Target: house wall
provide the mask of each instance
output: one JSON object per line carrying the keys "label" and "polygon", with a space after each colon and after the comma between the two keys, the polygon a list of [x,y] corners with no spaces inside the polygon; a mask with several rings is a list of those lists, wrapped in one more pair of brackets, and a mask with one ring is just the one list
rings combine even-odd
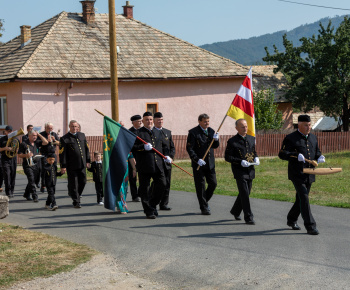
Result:
{"label": "house wall", "polygon": [[[22,94],[22,87],[21,83],[0,83],[0,96],[6,96],[7,100],[7,111],[8,121],[6,125],[11,125],[13,128],[13,130],[17,130],[23,126],[23,117]],[[4,129],[6,126],[0,126],[0,129]],[[2,133],[0,131],[0,136]]]}
{"label": "house wall", "polygon": [[293,114],[292,116],[293,111],[292,104],[290,103],[279,103],[277,109],[281,111],[283,114],[283,116],[282,117],[285,122],[284,121],[283,129],[293,129]]}
{"label": "house wall", "polygon": [[[225,79],[221,80],[196,80],[119,82],[119,110],[120,120],[123,120],[127,127],[131,127],[130,116],[137,114],[143,114],[146,110],[146,103],[158,103],[159,109],[164,115],[164,127],[169,128],[176,135],[186,135],[190,129],[198,124],[197,118],[200,113],[207,113],[211,118],[211,128],[217,130],[231,103],[243,79]],[[69,120],[74,119],[81,124],[83,132],[90,136],[102,136],[103,118],[93,110],[98,109],[107,115],[111,116],[110,93],[110,83],[74,83],[71,89],[69,83],[39,83],[22,83],[23,91],[23,126],[30,124],[37,126],[43,126],[48,120],[54,124],[54,130],[60,129],[62,134],[66,132],[67,93],[69,97]],[[227,135],[235,134],[234,120],[227,117],[219,133]]]}

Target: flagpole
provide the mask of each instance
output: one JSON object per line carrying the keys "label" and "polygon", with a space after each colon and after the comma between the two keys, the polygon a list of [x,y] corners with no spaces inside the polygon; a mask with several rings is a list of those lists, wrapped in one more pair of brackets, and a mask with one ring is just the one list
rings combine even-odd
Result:
{"label": "flagpole", "polygon": [[[145,144],[149,144],[148,143],[138,136],[132,132],[125,128],[125,130],[129,131],[129,133],[133,135],[140,141]],[[192,177],[194,176],[176,164],[172,162],[171,164],[178,168]],[[152,147],[153,152],[154,151],[164,159],[167,159],[166,156],[165,156],[160,152],[156,149]],[[104,114],[98,110],[96,108],[95,111],[103,116],[105,116],[105,114]]]}
{"label": "flagpole", "polygon": [[[212,140],[202,159],[203,160],[205,159],[213,144],[214,140],[213,138]],[[220,133],[219,132],[227,116],[227,114],[226,114],[221,123],[216,133]],[[198,165],[197,170],[197,172],[200,168],[200,165]]]}
{"label": "flagpole", "polygon": [[112,118],[115,122],[119,120],[118,93],[118,86],[117,63],[117,56],[116,29],[115,6],[115,0],[109,0],[109,34],[110,56],[110,66],[111,88],[111,106]]}

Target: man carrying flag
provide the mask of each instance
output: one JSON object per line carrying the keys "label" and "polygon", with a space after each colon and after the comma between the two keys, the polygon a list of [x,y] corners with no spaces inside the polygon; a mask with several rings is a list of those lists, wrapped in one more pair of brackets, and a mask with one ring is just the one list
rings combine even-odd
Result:
{"label": "man carrying flag", "polygon": [[229,116],[236,120],[236,126],[237,134],[228,140],[225,152],[225,160],[231,163],[231,167],[237,186],[239,193],[235,202],[230,212],[235,218],[237,220],[241,220],[240,214],[243,210],[245,223],[253,226],[255,223],[250,205],[249,197],[252,186],[252,181],[255,177],[255,172],[254,165],[259,165],[260,162],[255,149],[255,123],[252,84],[252,69],[250,69],[235,97],[226,115]]}
{"label": "man carrying flag", "polygon": [[104,136],[103,153],[103,190],[105,197],[104,204],[105,208],[109,209],[114,211],[119,191],[123,181],[128,165],[127,158],[135,142],[136,137],[137,136],[107,116],[104,116],[104,131],[103,138]]}
{"label": "man carrying flag", "polygon": [[[144,112],[142,121],[144,126],[138,130],[137,135],[147,143],[145,144],[138,139],[134,146],[134,150],[137,150],[137,155],[138,157],[136,165],[139,176],[139,192],[146,217],[149,219],[155,219],[158,215],[156,208],[160,201],[166,186],[166,183],[164,169],[164,162],[171,163],[173,162],[169,156],[165,156],[164,160],[159,155],[152,151],[153,148],[165,155],[170,155],[167,146],[162,137],[160,131],[153,128],[153,115],[149,112]],[[150,181],[152,178],[154,186],[152,194],[150,192]]]}

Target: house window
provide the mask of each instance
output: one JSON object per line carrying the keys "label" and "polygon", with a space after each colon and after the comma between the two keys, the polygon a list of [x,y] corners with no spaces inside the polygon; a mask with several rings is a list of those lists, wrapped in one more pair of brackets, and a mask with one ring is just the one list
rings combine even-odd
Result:
{"label": "house window", "polygon": [[0,126],[2,127],[7,125],[7,104],[6,97],[4,96],[0,96]]}
{"label": "house window", "polygon": [[146,110],[147,112],[151,112],[153,116],[154,114],[155,113],[159,111],[158,108],[158,103],[147,103],[146,106]]}

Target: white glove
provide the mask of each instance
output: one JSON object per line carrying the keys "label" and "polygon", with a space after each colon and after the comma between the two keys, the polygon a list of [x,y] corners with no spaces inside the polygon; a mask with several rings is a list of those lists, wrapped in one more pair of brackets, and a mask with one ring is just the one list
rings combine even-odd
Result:
{"label": "white glove", "polygon": [[258,157],[255,157],[254,159],[254,163],[256,163],[256,165],[260,165],[260,161]]}
{"label": "white glove", "polygon": [[220,140],[219,139],[219,133],[215,133],[213,136],[213,139],[216,141]]}
{"label": "white glove", "polygon": [[299,153],[298,157],[298,161],[303,162],[305,163],[305,159],[303,155]]}
{"label": "white glove", "polygon": [[200,159],[199,158],[198,162],[197,162],[199,166],[203,166],[207,164],[206,163],[204,160]]}
{"label": "white glove", "polygon": [[325,163],[325,157],[322,155],[318,158],[317,163]]}
{"label": "white glove", "polygon": [[241,162],[241,166],[244,167],[249,167],[249,162],[245,160],[242,160]]}
{"label": "white glove", "polygon": [[147,152],[148,151],[152,150],[153,146],[149,143],[145,144],[144,143],[144,148]]}
{"label": "white glove", "polygon": [[168,163],[169,164],[173,163],[172,162],[171,158],[169,156],[165,156],[166,158],[165,157],[164,162]]}

